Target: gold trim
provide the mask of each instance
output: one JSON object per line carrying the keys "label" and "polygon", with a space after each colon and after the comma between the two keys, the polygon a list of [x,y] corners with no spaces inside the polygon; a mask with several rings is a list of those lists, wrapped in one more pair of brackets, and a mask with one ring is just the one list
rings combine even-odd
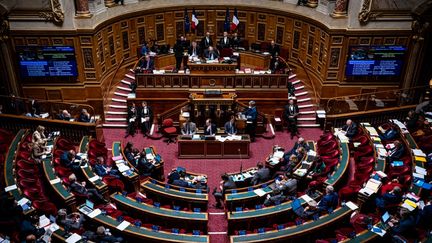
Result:
{"label": "gold trim", "polygon": [[61,5],[60,0],[50,0],[51,8],[49,11],[45,12],[40,12],[39,15],[42,18],[48,21],[51,21],[55,23],[59,24],[63,23],[64,19],[64,13],[61,8]]}

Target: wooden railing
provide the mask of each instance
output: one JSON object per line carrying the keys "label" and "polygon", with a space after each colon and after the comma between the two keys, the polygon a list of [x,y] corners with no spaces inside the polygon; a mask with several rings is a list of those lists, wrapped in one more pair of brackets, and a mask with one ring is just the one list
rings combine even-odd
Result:
{"label": "wooden railing", "polygon": [[117,84],[118,83],[113,83],[114,80],[118,72],[118,71],[123,63],[125,59],[126,58],[122,58],[120,62],[118,63],[116,68],[108,84],[104,90],[102,90],[103,98],[103,103],[104,107],[108,107],[110,94],[113,88],[113,86]]}
{"label": "wooden railing", "polygon": [[313,95],[313,97],[311,97],[315,100],[311,103],[318,104],[320,103],[320,97],[317,92],[315,87],[314,83],[311,78],[309,72],[306,67],[302,60],[299,57],[298,60],[305,72],[308,78],[308,80],[304,80],[303,84],[308,87],[312,89]]}
{"label": "wooden railing", "polygon": [[12,131],[16,133],[21,129],[28,129],[34,131],[39,124],[45,127],[47,133],[54,131],[60,131],[60,135],[65,137],[78,144],[81,140],[83,136],[87,136],[87,135],[96,137],[96,123],[92,123],[74,122],[59,120],[53,120],[40,118],[36,118],[18,115],[0,114],[0,127],[7,130]]}

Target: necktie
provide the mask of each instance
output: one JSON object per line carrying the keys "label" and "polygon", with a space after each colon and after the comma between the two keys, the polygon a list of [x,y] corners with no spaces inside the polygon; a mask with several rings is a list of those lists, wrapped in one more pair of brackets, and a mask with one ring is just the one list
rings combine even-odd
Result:
{"label": "necktie", "polygon": [[213,53],[211,53],[210,59],[213,60],[214,58]]}
{"label": "necktie", "polygon": [[149,65],[150,61],[147,61],[146,69],[149,69]]}
{"label": "necktie", "polygon": [[186,129],[186,134],[190,134],[189,124],[187,122]]}

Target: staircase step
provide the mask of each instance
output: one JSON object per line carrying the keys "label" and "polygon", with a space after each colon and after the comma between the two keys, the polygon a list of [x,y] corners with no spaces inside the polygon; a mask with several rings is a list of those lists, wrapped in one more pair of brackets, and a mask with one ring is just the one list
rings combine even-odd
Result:
{"label": "staircase step", "polygon": [[135,76],[129,74],[125,74],[126,77],[131,79],[135,80]]}
{"label": "staircase step", "polygon": [[121,80],[122,83],[129,85],[132,83],[130,82],[125,80]]}
{"label": "staircase step", "polygon": [[110,108],[121,109],[127,109],[127,106],[115,105],[109,105]]}
{"label": "staircase step", "polygon": [[295,80],[297,81],[293,81],[292,84],[295,85],[301,83],[301,80]]}
{"label": "staircase step", "polygon": [[103,126],[104,127],[120,128],[124,128],[127,127],[127,124],[123,124],[111,123],[104,123]]}
{"label": "staircase step", "polygon": [[313,107],[313,104],[308,104],[306,105],[299,105],[298,107],[299,109],[309,107]]}
{"label": "staircase step", "polygon": [[313,114],[317,113],[314,111],[300,111],[299,113],[302,115]]}
{"label": "staircase step", "polygon": [[296,74],[293,74],[289,76],[289,79],[292,79],[296,77]]}
{"label": "staircase step", "polygon": [[294,90],[299,90],[304,89],[304,87],[306,86],[302,85],[294,88],[296,89]]}
{"label": "staircase step", "polygon": [[312,99],[310,98],[305,98],[303,99],[297,99],[297,103],[302,102],[310,101]]}
{"label": "staircase step", "polygon": [[128,101],[124,99],[112,98],[113,101],[125,103]]}
{"label": "staircase step", "polygon": [[131,92],[132,90],[131,89],[126,87],[118,86],[117,88],[121,90]]}
{"label": "staircase step", "polygon": [[130,72],[134,73],[136,72],[132,69],[130,69]]}
{"label": "staircase step", "polygon": [[107,114],[114,115],[127,115],[127,112],[123,112],[122,110],[122,112],[116,111],[107,111],[106,115]]}
{"label": "staircase step", "polygon": [[127,120],[127,118],[118,118],[108,117],[104,119],[107,121],[122,121],[126,122]]}
{"label": "staircase step", "polygon": [[298,117],[297,120],[300,121],[315,121],[316,119],[316,117]]}
{"label": "staircase step", "polygon": [[119,92],[114,92],[114,94],[119,96],[128,97],[128,94],[123,93]]}
{"label": "staircase step", "polygon": [[303,91],[305,92],[295,93],[295,95],[296,97],[306,95],[309,93],[307,91]]}
{"label": "staircase step", "polygon": [[316,123],[310,124],[299,124],[301,123],[297,124],[297,127],[318,127],[321,125],[319,124],[314,124]]}

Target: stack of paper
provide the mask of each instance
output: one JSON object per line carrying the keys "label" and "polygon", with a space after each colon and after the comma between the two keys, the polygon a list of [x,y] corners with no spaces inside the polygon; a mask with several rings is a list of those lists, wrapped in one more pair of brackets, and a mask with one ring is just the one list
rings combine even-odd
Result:
{"label": "stack of paper", "polygon": [[415,166],[415,172],[422,175],[427,175],[427,170],[424,168],[417,166]]}
{"label": "stack of paper", "polygon": [[273,158],[279,158],[277,159],[283,158],[284,154],[284,152],[282,151],[277,151],[273,154]]}
{"label": "stack of paper", "polygon": [[126,165],[122,164],[117,164],[118,170],[122,173],[130,169],[130,167]]}
{"label": "stack of paper", "polygon": [[409,210],[410,211],[412,211],[417,208],[417,204],[409,199],[406,199],[402,205],[402,207],[403,207]]}
{"label": "stack of paper", "polygon": [[383,149],[384,148],[379,148],[378,151],[378,155],[381,157],[387,157],[387,150]]}
{"label": "stack of paper", "polygon": [[260,197],[261,197],[267,194],[268,193],[263,190],[264,189],[258,188],[260,189],[255,189],[253,192]]}
{"label": "stack of paper", "polygon": [[413,154],[416,156],[422,157],[426,157],[426,155],[422,150],[418,149],[412,149]]}
{"label": "stack of paper", "polygon": [[307,169],[298,169],[293,173],[296,175],[300,177],[302,177],[307,173]]}
{"label": "stack of paper", "polygon": [[75,233],[74,233],[64,241],[67,243],[74,243],[79,241],[83,238],[81,236]]}
{"label": "stack of paper", "polygon": [[378,134],[375,128],[373,127],[366,127],[367,130],[371,136],[378,136]]}

